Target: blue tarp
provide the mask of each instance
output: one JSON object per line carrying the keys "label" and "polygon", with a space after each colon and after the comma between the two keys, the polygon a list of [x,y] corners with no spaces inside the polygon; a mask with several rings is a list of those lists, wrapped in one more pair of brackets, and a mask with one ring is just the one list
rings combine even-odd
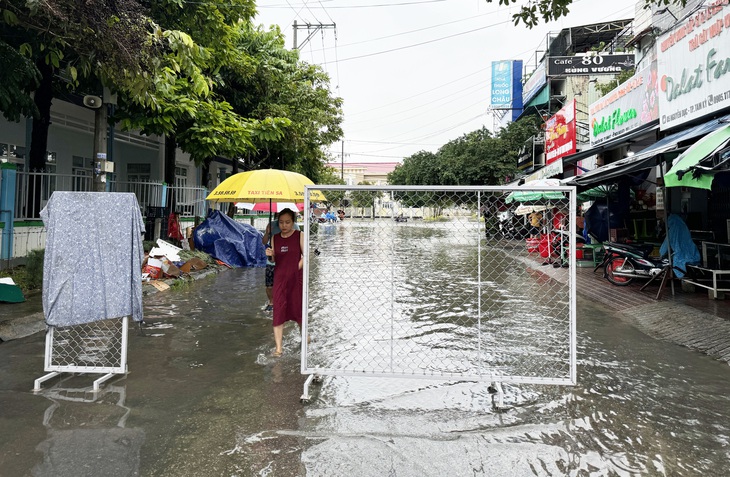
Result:
{"label": "blue tarp", "polygon": [[663,256],[667,255],[668,249],[668,243],[671,245],[673,266],[679,268],[674,270],[675,275],[680,278],[685,274],[681,271],[686,271],[686,264],[698,264],[700,261],[700,255],[696,245],[692,240],[690,232],[686,224],[678,214],[670,214],[668,217],[668,234],[660,248],[660,255]]}
{"label": "blue tarp", "polygon": [[219,260],[234,267],[264,267],[266,263],[265,247],[262,243],[262,234],[251,225],[239,223],[219,211],[209,211],[208,218],[196,228],[193,236],[196,249],[204,251]]}

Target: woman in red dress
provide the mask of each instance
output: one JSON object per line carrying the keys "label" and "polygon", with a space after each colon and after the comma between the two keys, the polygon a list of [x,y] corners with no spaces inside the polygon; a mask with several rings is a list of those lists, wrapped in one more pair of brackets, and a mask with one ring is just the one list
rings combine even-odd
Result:
{"label": "woman in red dress", "polygon": [[294,228],[296,216],[292,210],[284,209],[279,214],[279,225],[281,232],[272,237],[271,248],[266,249],[266,253],[276,265],[276,273],[273,288],[273,329],[276,348],[272,356],[278,357],[282,355],[283,328],[286,321],[295,321],[301,329],[302,319],[303,261],[303,234]]}

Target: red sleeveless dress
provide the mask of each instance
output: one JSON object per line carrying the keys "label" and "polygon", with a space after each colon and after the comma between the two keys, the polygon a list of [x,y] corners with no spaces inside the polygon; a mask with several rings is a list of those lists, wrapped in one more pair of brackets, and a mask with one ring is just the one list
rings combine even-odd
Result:
{"label": "red sleeveless dress", "polygon": [[302,254],[300,243],[300,231],[295,230],[292,235],[287,238],[282,238],[280,234],[276,234],[274,240],[275,272],[273,290],[273,326],[283,325],[286,321],[295,321],[301,326],[302,316],[303,271],[299,269],[299,264]]}

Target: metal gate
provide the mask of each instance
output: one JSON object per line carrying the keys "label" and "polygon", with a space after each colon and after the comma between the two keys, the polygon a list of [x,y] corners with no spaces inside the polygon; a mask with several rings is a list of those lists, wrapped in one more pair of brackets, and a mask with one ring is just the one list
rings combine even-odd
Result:
{"label": "metal gate", "polygon": [[[574,187],[531,188],[527,185],[519,187],[429,187],[317,186],[331,202],[344,204],[345,219],[332,222],[311,217],[305,229],[303,331],[313,342],[302,341],[301,373],[312,375],[305,386],[305,393],[313,375],[339,375],[486,381],[504,383],[576,384],[575,293],[575,227],[576,205]],[[305,211],[312,210],[306,192]]]}

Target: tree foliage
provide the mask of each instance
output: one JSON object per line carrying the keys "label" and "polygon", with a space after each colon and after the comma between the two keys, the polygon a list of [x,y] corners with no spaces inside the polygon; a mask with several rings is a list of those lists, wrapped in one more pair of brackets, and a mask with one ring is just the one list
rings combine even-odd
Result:
{"label": "tree foliage", "polygon": [[342,137],[342,123],[341,98],[333,97],[329,89],[329,78],[320,67],[300,61],[298,51],[285,49],[284,37],[277,26],[269,30],[243,23],[239,27],[238,48],[251,56],[250,67],[244,74],[226,67],[222,69],[221,74],[225,83],[220,93],[229,100],[236,112],[244,116],[261,120],[268,117],[287,118],[290,122],[279,137],[274,138],[264,135],[255,135],[253,139],[256,150],[246,156],[248,168],[267,167],[294,170],[307,176],[316,182],[321,182],[319,175],[324,172],[323,165],[325,158],[323,148]]}
{"label": "tree foliage", "polygon": [[[322,171],[318,174],[316,183],[323,185],[344,185],[345,183],[341,176],[340,172],[331,167],[324,166]],[[335,190],[337,191],[327,190],[324,193],[329,203],[340,207],[344,207],[344,203],[345,191]]]}
{"label": "tree foliage", "polygon": [[502,184],[515,173],[520,151],[524,146],[526,140],[537,132],[536,119],[531,117],[526,117],[507,126],[494,135],[485,128],[470,132],[444,145],[435,153],[422,151],[408,157],[389,174],[388,183],[396,185],[497,185]]}
{"label": "tree foliage", "polygon": [[[574,0],[533,0],[524,5],[520,6],[519,11],[512,16],[515,25],[522,23],[529,28],[533,28],[539,24],[541,20],[547,23],[568,15],[570,6]],[[665,5],[677,4],[683,6],[686,4],[686,0],[645,0],[645,5]],[[517,0],[498,0],[498,5],[509,6],[518,2]],[[489,3],[493,3],[495,0],[485,0]]]}
{"label": "tree foliage", "polygon": [[[375,199],[381,195],[381,192],[377,191],[369,190],[359,190],[355,189],[355,190],[350,191],[350,198],[354,207],[368,207],[372,206]],[[358,183],[358,185],[367,186],[374,185],[368,181],[363,181]]]}

